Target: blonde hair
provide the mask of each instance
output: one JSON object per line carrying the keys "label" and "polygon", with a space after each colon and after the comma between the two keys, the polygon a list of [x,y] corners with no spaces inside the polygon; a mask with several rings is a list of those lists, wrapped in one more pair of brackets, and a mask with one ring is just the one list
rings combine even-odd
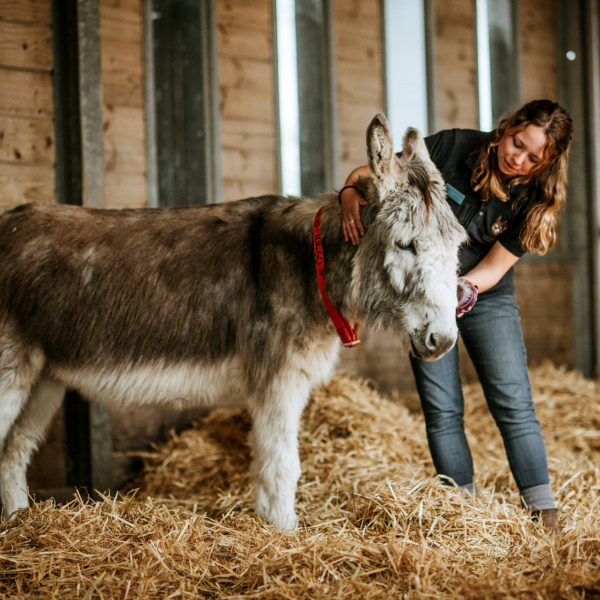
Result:
{"label": "blonde hair", "polygon": [[509,197],[509,191],[498,167],[497,148],[504,137],[514,130],[521,131],[531,124],[541,127],[549,139],[542,160],[525,176],[512,179],[510,185],[522,184],[523,188],[517,198],[517,211],[524,211],[525,221],[520,234],[521,242],[526,251],[544,254],[555,244],[558,219],[565,205],[569,146],[572,137],[573,125],[572,120],[566,110],[557,103],[549,100],[535,100],[526,104],[513,114],[502,120],[498,126],[490,135],[489,141],[480,151],[473,171],[471,183],[474,190],[480,193],[481,200],[487,202],[492,195],[507,201]]}

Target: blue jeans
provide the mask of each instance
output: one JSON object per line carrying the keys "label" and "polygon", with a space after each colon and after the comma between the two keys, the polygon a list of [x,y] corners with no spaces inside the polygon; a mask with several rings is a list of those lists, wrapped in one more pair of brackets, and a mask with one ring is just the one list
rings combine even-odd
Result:
{"label": "blue jeans", "polygon": [[[502,436],[511,470],[525,502],[533,509],[554,508],[554,500],[550,486],[546,450],[533,402],[527,367],[526,354],[517,306],[513,295],[502,295],[479,300],[471,311],[458,320],[459,331],[480,380],[488,406]],[[464,402],[458,364],[458,350],[456,346],[438,361],[428,362],[410,357],[425,418],[430,451],[438,474],[451,478],[458,486],[472,489],[474,474],[472,457],[464,431]]]}

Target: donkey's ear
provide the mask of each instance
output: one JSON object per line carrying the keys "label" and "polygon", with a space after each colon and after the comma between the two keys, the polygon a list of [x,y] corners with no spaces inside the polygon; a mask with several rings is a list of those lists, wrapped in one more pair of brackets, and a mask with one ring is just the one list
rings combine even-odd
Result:
{"label": "donkey's ear", "polygon": [[408,127],[403,139],[403,148],[402,155],[408,160],[416,156],[426,160],[429,159],[429,154],[425,143],[419,131],[416,128]]}
{"label": "donkey's ear", "polygon": [[378,113],[372,120],[367,131],[367,143],[369,166],[373,175],[380,180],[385,178],[392,174],[395,161],[395,155],[393,151],[393,144],[388,121],[383,113]]}

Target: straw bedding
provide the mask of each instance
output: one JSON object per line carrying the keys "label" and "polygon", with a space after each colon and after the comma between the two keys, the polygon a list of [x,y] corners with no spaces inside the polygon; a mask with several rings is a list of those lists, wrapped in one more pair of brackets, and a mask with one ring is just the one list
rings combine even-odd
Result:
{"label": "straw bedding", "polygon": [[0,525],[0,598],[255,598],[259,599],[352,598],[451,598],[455,599],[514,598],[600,598],[600,384],[546,364],[531,371],[535,401],[547,444],[552,478],[561,513],[561,534],[551,536],[526,515],[510,476],[500,436],[485,407],[479,384],[465,386],[468,434],[473,451],[480,495],[470,499],[436,480],[427,449],[422,416],[405,408],[414,404],[414,397],[383,398],[369,384],[340,375],[314,393],[304,415],[300,444],[303,472],[296,500],[301,527],[291,534],[280,531],[254,517],[249,471],[248,416],[242,411],[218,411],[144,456],[145,468],[135,485],[139,489],[95,502],[74,501],[58,508],[45,501],[19,513],[14,523]]}

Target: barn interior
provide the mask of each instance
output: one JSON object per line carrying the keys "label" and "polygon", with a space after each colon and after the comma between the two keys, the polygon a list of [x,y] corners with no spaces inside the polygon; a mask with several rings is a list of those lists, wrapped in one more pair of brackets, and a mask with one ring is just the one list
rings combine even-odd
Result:
{"label": "barn interior", "polygon": [[[557,245],[544,256],[526,255],[516,264],[516,288],[530,367],[584,386],[597,378],[600,353],[600,226],[600,4],[595,0],[133,0],[0,0],[0,210],[27,202],[62,203],[102,208],[134,208],[208,204],[267,194],[299,194],[312,197],[339,189],[351,169],[366,162],[365,129],[375,113],[386,112],[397,144],[407,126],[415,126],[425,134],[448,128],[492,129],[500,118],[532,98],[553,98],[573,115],[575,126],[569,169],[568,198]],[[151,485],[140,481],[140,470],[150,468],[153,444],[166,444],[206,415],[200,411],[133,410],[109,413],[70,393],[28,472],[31,493],[42,502],[52,498],[59,502],[72,500],[75,489],[110,492]],[[387,334],[365,331],[359,348],[342,350],[339,370],[418,413],[413,379],[406,355]],[[384,520],[392,488],[379,494],[374,513],[352,522],[372,523],[387,535],[401,526]],[[597,467],[586,486],[597,494],[598,443],[592,428],[586,430],[585,460]],[[461,347],[461,372],[466,386],[477,378],[466,352]],[[597,425],[598,395],[590,395],[590,423]],[[598,587],[586,579],[568,598]],[[588,527],[586,540],[597,540],[597,521]],[[232,508],[224,502],[222,515]],[[573,455],[583,451],[573,444]]]}

